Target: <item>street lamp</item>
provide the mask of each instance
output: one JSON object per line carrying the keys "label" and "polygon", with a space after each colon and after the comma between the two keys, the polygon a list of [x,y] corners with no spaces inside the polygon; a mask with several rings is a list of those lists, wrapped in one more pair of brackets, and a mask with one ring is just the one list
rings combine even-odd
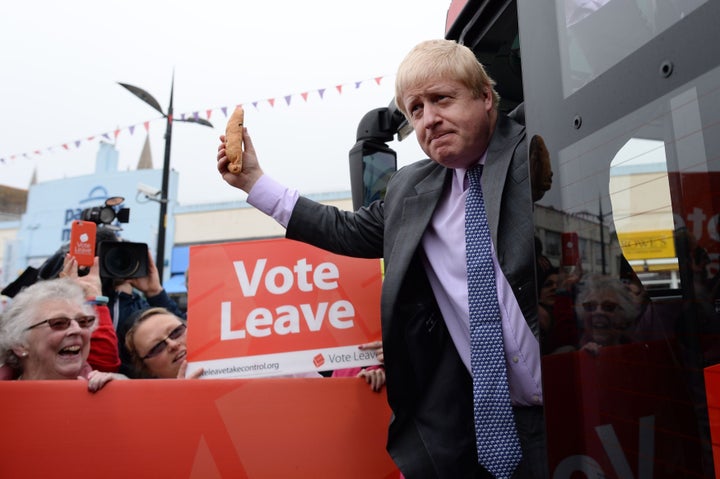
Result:
{"label": "street lamp", "polygon": [[156,264],[161,283],[163,282],[163,274],[165,251],[165,237],[167,221],[166,219],[167,213],[168,191],[172,129],[173,122],[176,121],[201,124],[212,128],[213,126],[209,121],[195,117],[177,119],[173,117],[174,73],[171,84],[170,102],[168,107],[167,114],[163,112],[162,108],[156,99],[146,91],[136,86],[118,82],[118,84],[125,88],[157,111],[161,113],[166,120],[166,126],[164,156],[162,175],[161,195],[159,200],[160,208],[156,254]]}
{"label": "street lamp", "polygon": [[602,206],[602,200],[600,197],[598,200],[598,212],[597,214],[586,211],[579,211],[572,214],[576,215],[587,216],[592,218],[598,221],[599,225],[599,231],[601,250],[602,274],[606,274],[606,264],[605,241],[604,235],[605,217],[612,215],[613,212],[603,213]]}

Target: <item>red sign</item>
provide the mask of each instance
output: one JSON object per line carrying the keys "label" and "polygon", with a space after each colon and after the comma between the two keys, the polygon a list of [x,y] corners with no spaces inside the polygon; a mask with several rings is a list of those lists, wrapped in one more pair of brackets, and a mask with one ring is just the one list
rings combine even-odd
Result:
{"label": "red sign", "polygon": [[[136,380],[114,381],[95,394],[89,393],[85,381],[0,381],[0,407],[2,419],[0,478],[56,478],[101,477],[105,479],[144,478],[212,479],[313,478],[358,477],[372,479],[398,479],[399,473],[385,449],[390,414],[385,393],[373,393],[364,381],[356,378],[268,379],[206,381],[186,380]],[[59,434],[72,440],[61,442]]]}
{"label": "red sign", "polygon": [[379,363],[373,351],[359,351],[357,345],[381,339],[380,315],[381,261],[339,256],[287,238],[237,243],[195,246],[190,248],[188,315],[188,348],[189,372],[203,366],[205,370],[203,377],[259,377],[348,368]]}

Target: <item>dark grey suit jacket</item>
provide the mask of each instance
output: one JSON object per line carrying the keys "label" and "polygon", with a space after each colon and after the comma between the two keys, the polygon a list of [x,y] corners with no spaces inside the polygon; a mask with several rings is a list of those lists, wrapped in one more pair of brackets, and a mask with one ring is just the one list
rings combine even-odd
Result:
{"label": "dark grey suit jacket", "polygon": [[[378,201],[352,214],[301,197],[292,213],[286,236],[343,255],[371,258],[383,257],[385,261],[385,278],[382,291],[381,314],[388,400],[393,413],[387,444],[388,451],[407,478],[453,478],[472,477],[477,467],[472,404],[472,381],[450,338],[432,292],[421,261],[423,253],[420,241],[444,190],[451,180],[453,171],[430,160],[422,160],[400,169],[390,180],[384,202]],[[534,232],[525,127],[500,114],[488,151],[482,182],[490,229],[500,264],[513,290],[528,323],[537,337],[536,301],[534,275]]]}

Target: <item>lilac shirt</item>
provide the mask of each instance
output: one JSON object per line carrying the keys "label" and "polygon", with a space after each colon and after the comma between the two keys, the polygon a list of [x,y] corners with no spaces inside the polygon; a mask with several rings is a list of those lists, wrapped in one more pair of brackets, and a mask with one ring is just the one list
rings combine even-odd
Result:
{"label": "lilac shirt", "polygon": [[[451,188],[445,192],[422,239],[423,248],[426,254],[424,264],[434,293],[450,334],[464,364],[470,372],[469,307],[468,303],[464,224],[465,192],[463,186],[465,170],[456,169]],[[493,257],[501,316],[510,392],[513,405],[520,406],[542,405],[539,344],[528,326],[507,280],[499,267],[494,250]],[[299,195],[298,191],[280,185],[265,174],[257,182],[248,195],[248,203],[272,217],[286,228]]]}

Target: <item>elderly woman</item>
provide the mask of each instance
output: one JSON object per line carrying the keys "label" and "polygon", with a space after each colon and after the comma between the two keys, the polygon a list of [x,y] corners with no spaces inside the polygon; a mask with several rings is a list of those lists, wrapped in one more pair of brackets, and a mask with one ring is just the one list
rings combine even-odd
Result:
{"label": "elderly woman", "polygon": [[[187,366],[186,325],[185,321],[161,306],[145,310],[135,319],[134,323],[125,335],[125,345],[140,376],[148,378],[185,378]],[[189,378],[197,378],[203,373],[202,369],[194,372]]]}
{"label": "elderly woman", "polygon": [[88,389],[93,393],[113,379],[125,378],[119,374],[92,370],[87,361],[90,350],[90,339],[97,322],[93,306],[87,303],[83,287],[74,278],[62,278],[38,282],[26,288],[15,297],[10,307],[0,316],[0,366],[9,367],[13,372],[13,377],[20,380],[39,380],[82,379],[88,381]]}
{"label": "elderly woman", "polygon": [[633,341],[637,323],[639,309],[625,285],[619,280],[609,276],[601,275],[593,275],[585,279],[585,283],[576,300],[576,312],[585,328],[585,332],[582,349],[596,354],[601,347],[625,344]]}

